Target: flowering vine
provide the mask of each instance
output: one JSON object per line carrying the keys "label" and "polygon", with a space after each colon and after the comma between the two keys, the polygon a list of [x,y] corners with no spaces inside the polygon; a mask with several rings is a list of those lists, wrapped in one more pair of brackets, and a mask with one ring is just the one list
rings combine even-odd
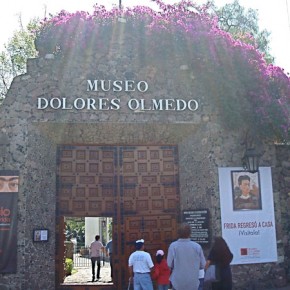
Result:
{"label": "flowering vine", "polygon": [[[178,4],[168,5],[161,0],[151,0],[158,5],[159,9],[155,10],[144,6],[122,9],[114,8],[108,11],[103,5],[95,5],[92,15],[84,11],[73,13],[62,11],[57,15],[43,20],[41,28],[37,31],[35,44],[39,54],[54,53],[64,56],[72,50],[78,50],[80,55],[87,49],[98,51],[107,46],[115,24],[119,18],[126,19],[126,24],[131,34],[137,37],[147,37],[147,52],[153,56],[168,57],[174,48],[174,54],[182,57],[185,53],[190,60],[189,64],[197,73],[197,77],[206,84],[206,87],[218,106],[226,123],[235,127],[243,122],[249,126],[257,127],[259,133],[274,140],[289,142],[290,132],[290,77],[279,67],[267,64],[262,54],[256,49],[254,40],[245,35],[245,42],[233,39],[230,34],[218,28],[217,20],[209,14],[207,5],[198,5],[192,1],[182,1]],[[169,40],[172,49],[167,49]]]}

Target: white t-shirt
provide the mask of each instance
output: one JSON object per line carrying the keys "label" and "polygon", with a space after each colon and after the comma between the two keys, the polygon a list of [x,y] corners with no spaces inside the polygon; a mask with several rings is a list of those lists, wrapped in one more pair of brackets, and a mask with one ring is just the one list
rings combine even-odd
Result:
{"label": "white t-shirt", "polygon": [[151,268],[154,266],[153,262],[149,253],[142,251],[135,251],[130,255],[128,265],[129,263],[129,267],[133,266],[133,272],[142,273],[150,273]]}
{"label": "white t-shirt", "polygon": [[204,278],[205,274],[205,270],[204,269],[200,269],[199,272],[199,276],[198,277],[199,279]]}
{"label": "white t-shirt", "polygon": [[99,241],[93,241],[90,246],[90,257],[100,257],[101,253],[101,249],[103,248],[103,244]]}

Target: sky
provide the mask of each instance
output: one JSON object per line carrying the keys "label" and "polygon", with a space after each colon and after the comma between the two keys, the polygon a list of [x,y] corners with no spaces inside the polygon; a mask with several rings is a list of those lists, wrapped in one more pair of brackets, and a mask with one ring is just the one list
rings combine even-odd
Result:
{"label": "sky", "polygon": [[[63,9],[72,12],[80,10],[92,12],[94,3],[105,5],[108,9],[115,5],[119,6],[119,0],[24,0],[10,0],[1,6],[0,15],[0,50],[3,50],[4,45],[13,34],[15,30],[19,29],[19,20],[20,16],[24,26],[34,17],[42,18],[50,13],[54,14]],[[257,9],[259,16],[259,25],[260,29],[266,29],[271,32],[270,41],[271,53],[275,58],[275,64],[285,69],[285,72],[290,73],[290,21],[289,17],[290,11],[290,0],[238,0],[243,7]],[[138,5],[150,6],[154,9],[154,4],[149,0],[122,0],[122,5],[131,7]],[[232,3],[234,0],[215,0],[216,6],[222,6],[228,3]],[[165,3],[172,4],[178,0],[164,0]],[[196,3],[201,4],[205,3],[205,0],[195,0]]]}

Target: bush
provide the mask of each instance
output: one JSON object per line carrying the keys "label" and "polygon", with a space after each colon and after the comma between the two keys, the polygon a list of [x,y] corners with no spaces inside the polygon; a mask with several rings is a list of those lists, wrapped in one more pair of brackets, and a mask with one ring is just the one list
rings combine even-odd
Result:
{"label": "bush", "polygon": [[72,274],[73,266],[73,260],[69,258],[66,258],[65,263],[65,270],[66,276],[68,276]]}

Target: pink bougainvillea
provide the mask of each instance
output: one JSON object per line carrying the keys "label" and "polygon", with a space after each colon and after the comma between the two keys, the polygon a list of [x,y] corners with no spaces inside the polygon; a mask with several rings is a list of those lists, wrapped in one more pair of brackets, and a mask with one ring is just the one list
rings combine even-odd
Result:
{"label": "pink bougainvillea", "polygon": [[[121,17],[126,19],[126,25],[130,27],[130,33],[140,34],[140,27],[142,27],[151,43],[148,49],[153,55],[159,53],[166,57],[166,41],[170,40],[172,45],[176,47],[176,54],[180,49],[180,55],[184,54],[183,47],[190,47],[189,57],[191,66],[201,71],[200,78],[213,93],[225,118],[226,123],[241,119],[248,119],[248,126],[257,126],[260,132],[274,140],[289,142],[290,130],[290,80],[288,75],[279,67],[267,64],[263,56],[255,47],[255,41],[245,34],[245,42],[233,39],[231,35],[219,29],[217,25],[217,20],[208,13],[208,5],[201,6],[191,1],[182,1],[178,4],[167,5],[160,0],[151,0],[158,5],[159,9],[155,11],[148,7],[138,6],[131,8],[121,9],[115,8],[108,10],[103,6],[95,4],[93,13],[82,12],[70,13],[62,11],[56,16],[43,20],[41,28],[37,31],[35,44],[40,55],[53,52],[64,55],[73,49],[79,49],[80,54],[88,48],[97,50],[103,48],[105,40],[117,19]],[[250,113],[252,117],[237,108],[237,98],[241,101],[249,103],[253,109]],[[233,91],[237,97],[233,99]]]}

